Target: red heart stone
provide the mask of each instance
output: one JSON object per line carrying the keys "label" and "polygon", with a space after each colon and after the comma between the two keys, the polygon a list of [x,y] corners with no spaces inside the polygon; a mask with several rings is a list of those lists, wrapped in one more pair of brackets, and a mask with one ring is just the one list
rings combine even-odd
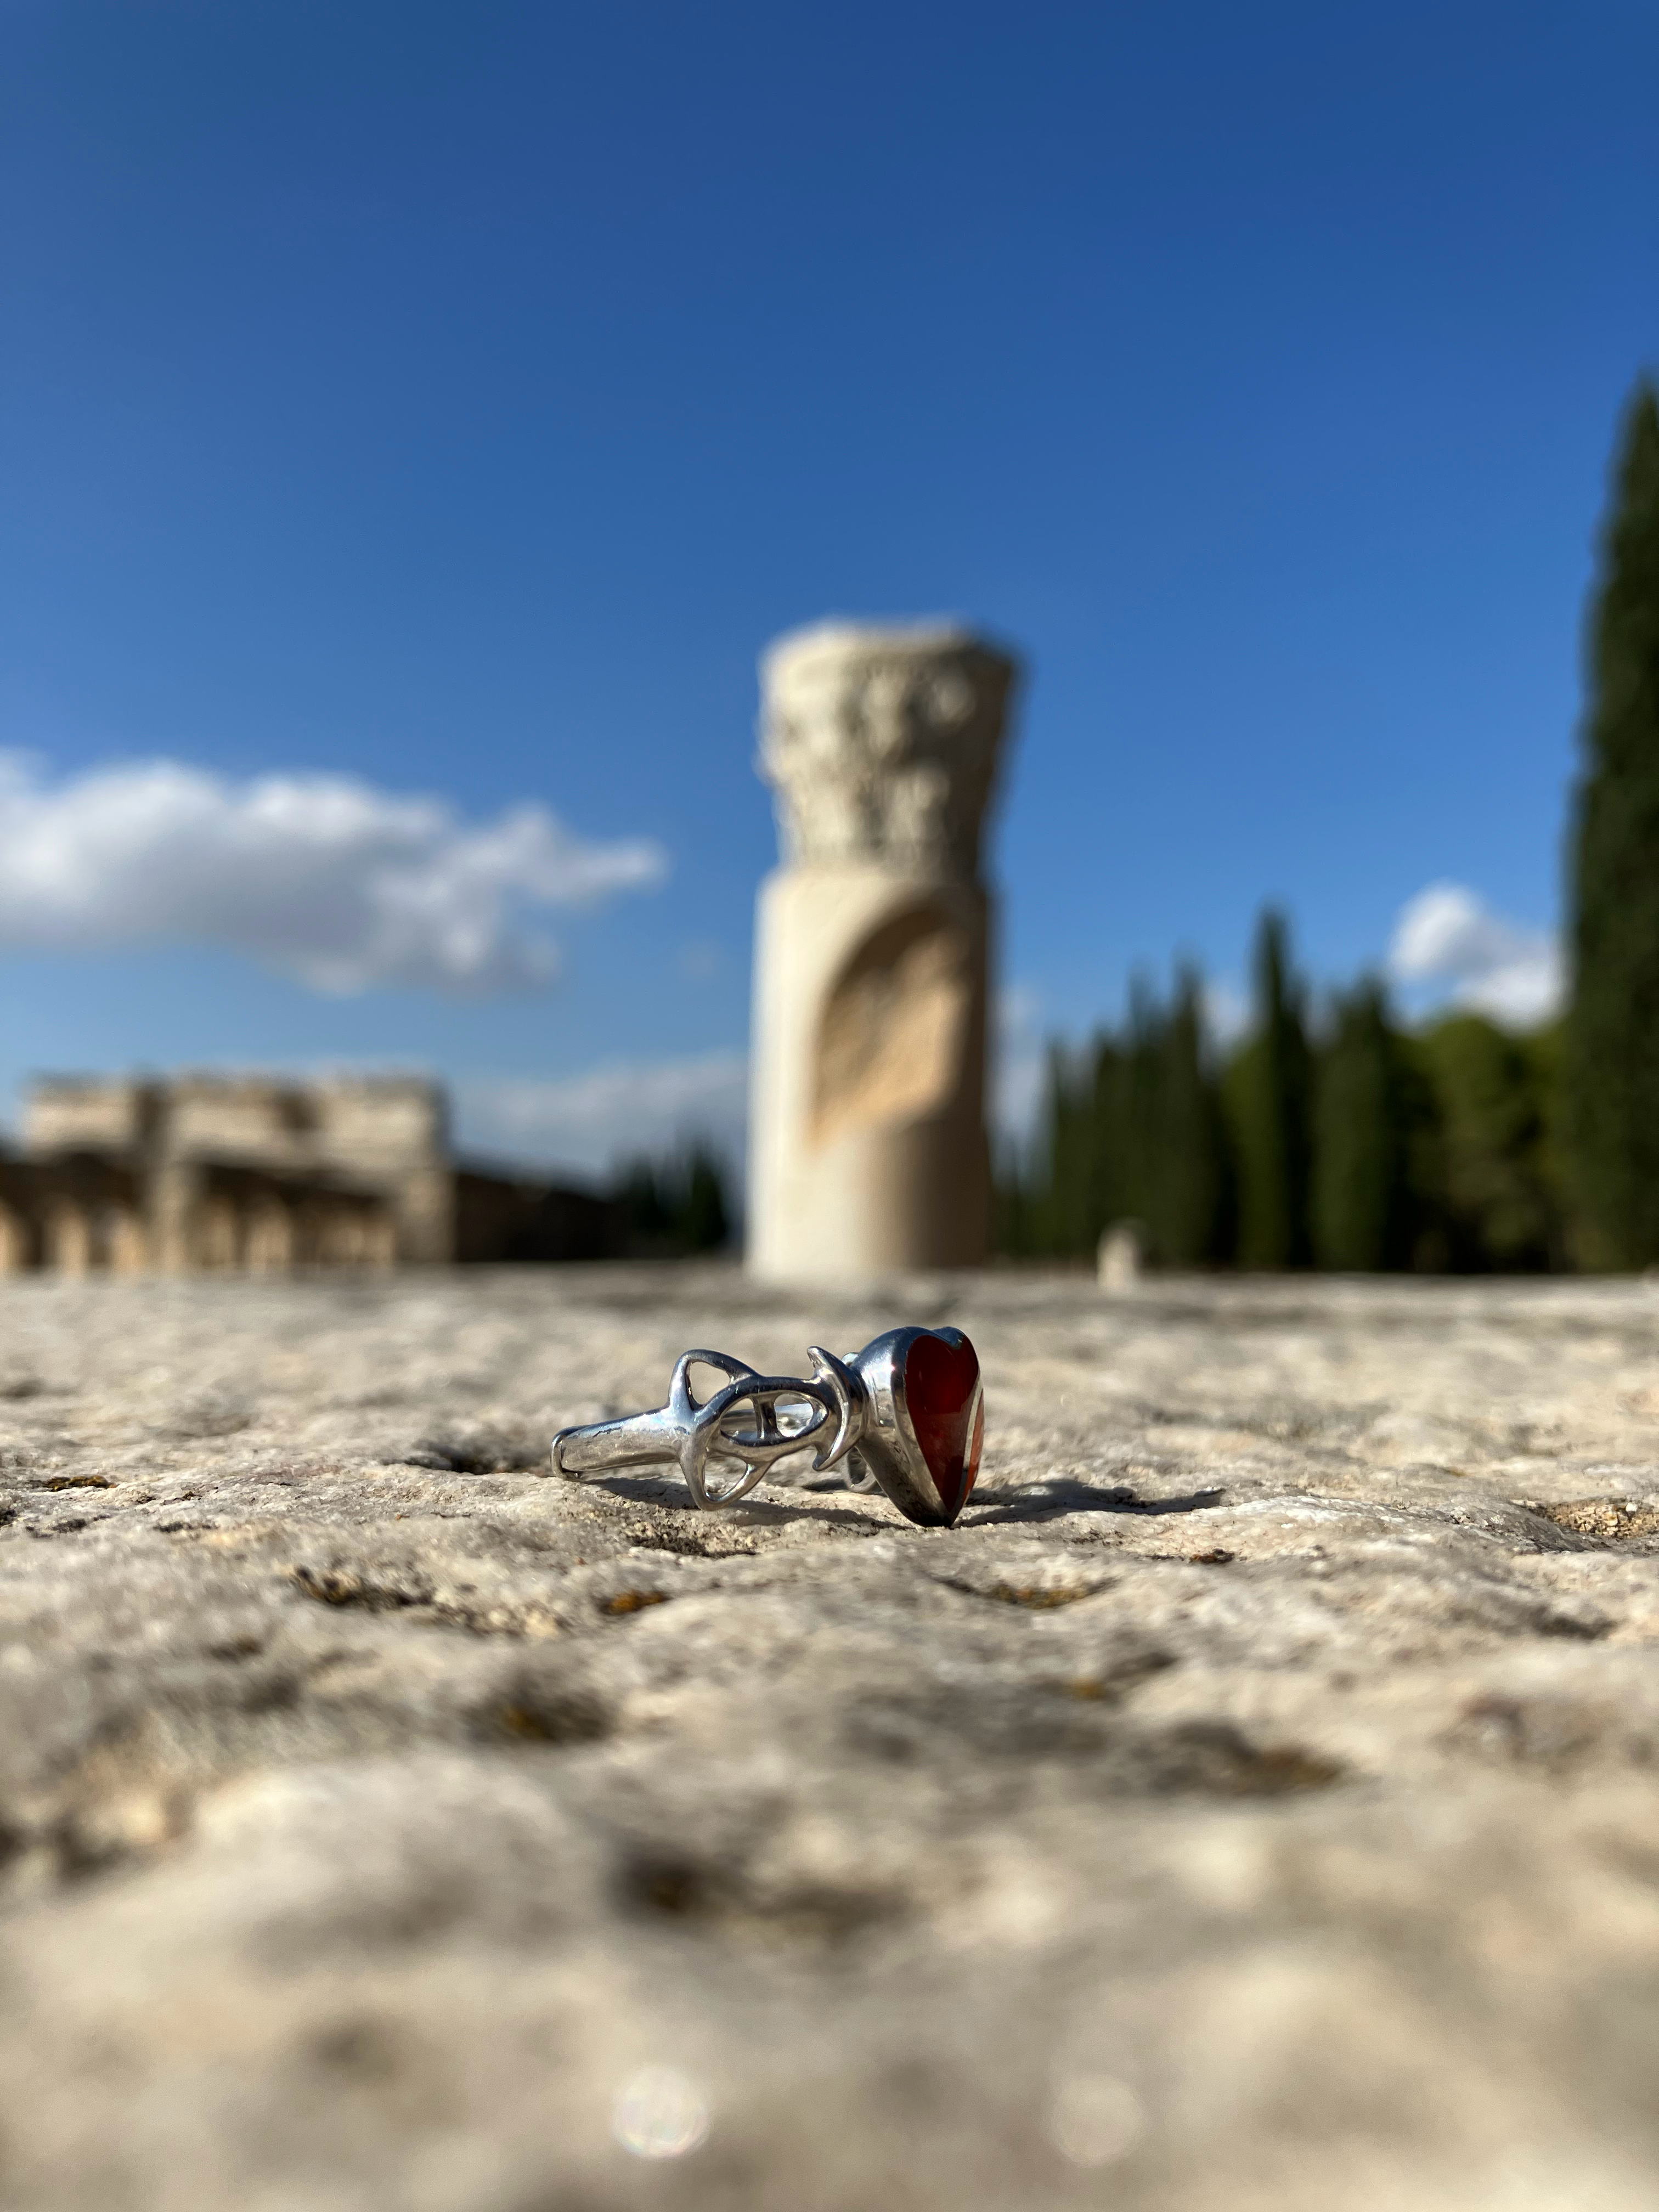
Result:
{"label": "red heart stone", "polygon": [[965,1337],[953,1343],[931,1333],[916,1338],[908,1347],[903,1376],[904,1397],[911,1425],[946,1514],[953,1520],[961,1510],[977,1476],[983,1437],[983,1397],[977,1356]]}

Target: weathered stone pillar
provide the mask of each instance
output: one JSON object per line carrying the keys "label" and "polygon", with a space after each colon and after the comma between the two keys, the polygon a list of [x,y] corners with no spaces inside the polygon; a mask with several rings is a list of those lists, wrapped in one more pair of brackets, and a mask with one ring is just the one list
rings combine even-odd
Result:
{"label": "weathered stone pillar", "polygon": [[122,1206],[111,1210],[106,1224],[106,1264],[112,1273],[122,1275],[134,1275],[144,1272],[149,1256],[143,1221],[131,1207]]}
{"label": "weathered stone pillar", "polygon": [[249,1216],[246,1261],[250,1273],[263,1274],[287,1273],[292,1264],[295,1239],[294,1219],[289,1207],[280,1196],[267,1195],[254,1206]]}
{"label": "weathered stone pillar", "polygon": [[21,1273],[29,1263],[31,1243],[27,1222],[21,1213],[9,1206],[0,1206],[0,1275]]}
{"label": "weathered stone pillar", "polygon": [[238,1266],[240,1255],[242,1224],[234,1199],[223,1194],[212,1194],[207,1200],[200,1227],[199,1259],[203,1267],[216,1270],[232,1270]]}
{"label": "weathered stone pillar", "polygon": [[93,1258],[92,1225],[85,1206],[66,1197],[53,1203],[47,1221],[47,1265],[67,1276],[81,1277],[90,1272]]}
{"label": "weathered stone pillar", "polygon": [[447,1165],[436,1165],[410,1172],[399,1178],[396,1191],[396,1218],[399,1256],[410,1263],[447,1263],[454,1258],[454,1176]]}
{"label": "weathered stone pillar", "polygon": [[198,1263],[201,1214],[203,1211],[204,1174],[198,1164],[176,1156],[163,1155],[156,1164],[149,1182],[149,1204],[150,1239],[155,1265],[163,1274],[182,1274],[191,1271]]}
{"label": "weathered stone pillar", "polygon": [[783,1283],[862,1282],[890,1271],[975,1265],[987,1255],[990,1172],[984,1110],[990,915],[979,851],[1016,664],[971,635],[950,628],[881,629],[828,623],[780,640],[763,658],[760,768],[775,791],[782,863],[762,888],[757,916],[751,1094],[749,1265],[756,1275]]}
{"label": "weathered stone pillar", "polygon": [[365,1264],[376,1270],[386,1271],[396,1266],[398,1255],[398,1224],[395,1217],[382,1206],[375,1208],[370,1217],[366,1229]]}

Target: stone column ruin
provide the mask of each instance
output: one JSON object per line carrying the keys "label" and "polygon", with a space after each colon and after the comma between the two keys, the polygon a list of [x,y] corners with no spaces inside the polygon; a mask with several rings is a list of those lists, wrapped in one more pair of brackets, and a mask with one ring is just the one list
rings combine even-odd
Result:
{"label": "stone column ruin", "polygon": [[780,639],[763,656],[760,770],[775,791],[782,862],[762,887],[757,911],[751,1092],[749,1267],[762,1279],[805,1284],[862,1283],[893,1272],[976,1266],[987,1256],[990,1182],[985,1107],[990,900],[981,876],[981,843],[1017,665],[1006,654],[961,629],[823,624]]}

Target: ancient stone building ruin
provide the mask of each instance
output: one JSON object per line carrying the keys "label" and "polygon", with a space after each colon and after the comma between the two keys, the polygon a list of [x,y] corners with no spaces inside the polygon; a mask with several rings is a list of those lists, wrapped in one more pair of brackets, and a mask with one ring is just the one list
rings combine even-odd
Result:
{"label": "ancient stone building ruin", "polygon": [[458,1165],[449,1156],[446,1099],[439,1085],[415,1078],[365,1078],[306,1084],[263,1078],[190,1075],[164,1080],[48,1079],[35,1083],[27,1100],[21,1152],[0,1158],[0,1273],[42,1267],[74,1273],[240,1270],[260,1274],[321,1266],[374,1267],[447,1261],[603,1256],[616,1239],[606,1201],[542,1182]]}

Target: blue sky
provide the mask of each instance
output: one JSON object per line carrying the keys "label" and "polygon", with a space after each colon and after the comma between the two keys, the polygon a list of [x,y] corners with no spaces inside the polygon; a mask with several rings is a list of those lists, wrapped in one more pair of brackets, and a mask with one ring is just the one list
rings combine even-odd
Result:
{"label": "blue sky", "polygon": [[[1258,905],[1282,900],[1318,976],[1382,958],[1406,902],[1433,884],[1461,884],[1526,953],[1554,924],[1583,605],[1615,420],[1637,372],[1659,356],[1659,10],[1644,0],[1357,8],[1186,0],[984,7],[382,0],[0,0],[0,746],[23,753],[0,810],[0,1088],[36,1067],[360,1062],[431,1066],[456,1083],[473,1142],[585,1161],[687,1118],[730,1116],[741,1086],[752,896],[774,851],[768,799],[752,773],[756,653],[774,634],[824,615],[963,615],[1016,645],[1030,671],[999,838],[1004,980],[1027,1037],[1114,1012],[1131,969],[1187,950],[1236,988]],[[362,834],[455,884],[455,954],[381,949],[325,976],[299,937],[368,927],[317,859],[341,796],[319,776],[365,786]],[[252,896],[234,860],[269,778],[310,858]],[[122,877],[90,829],[138,804],[171,823]],[[559,945],[561,969],[466,952],[472,926],[521,951],[520,908]],[[537,816],[504,863],[495,825],[529,804]]]}

